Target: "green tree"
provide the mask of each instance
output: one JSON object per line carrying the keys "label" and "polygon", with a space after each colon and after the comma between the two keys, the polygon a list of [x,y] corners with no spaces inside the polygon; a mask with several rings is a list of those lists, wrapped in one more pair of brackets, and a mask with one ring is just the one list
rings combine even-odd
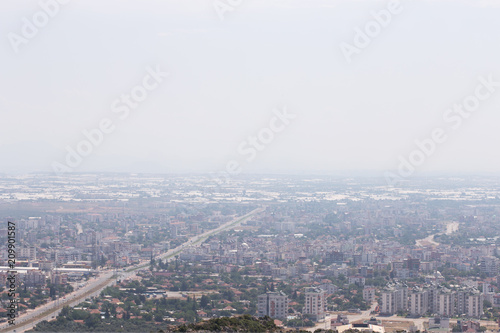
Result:
{"label": "green tree", "polygon": [[209,302],[209,298],[205,295],[202,295],[201,299],[200,300],[200,307],[205,308],[206,308]]}

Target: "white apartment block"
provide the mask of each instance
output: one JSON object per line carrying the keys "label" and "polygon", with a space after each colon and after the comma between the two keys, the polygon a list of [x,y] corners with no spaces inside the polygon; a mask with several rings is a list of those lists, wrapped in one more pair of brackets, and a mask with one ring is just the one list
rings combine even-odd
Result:
{"label": "white apartment block", "polygon": [[423,315],[428,312],[429,298],[429,294],[427,291],[423,290],[424,291],[412,292],[410,295],[409,302],[409,306],[410,314],[412,315],[419,316]]}
{"label": "white apartment block", "polygon": [[452,317],[455,312],[455,295],[452,293],[442,293],[437,295],[436,309],[436,313],[441,316],[446,317]]}
{"label": "white apartment block", "polygon": [[483,303],[484,299],[482,294],[476,294],[472,295],[468,295],[468,297],[466,297],[466,312],[467,316],[475,318],[479,318],[483,313]]}
{"label": "white apartment block", "polygon": [[306,288],[305,293],[305,305],[303,313],[312,316],[315,320],[319,321],[324,319],[325,317],[326,299],[324,291],[318,288]]}
{"label": "white apartment block", "polygon": [[392,314],[396,313],[401,310],[406,311],[408,308],[408,290],[405,286],[397,289],[391,289],[387,290],[382,293],[382,306],[381,313]]}
{"label": "white apartment block", "polygon": [[500,264],[499,263],[500,260],[494,257],[484,257],[480,262],[480,268],[482,273],[486,273],[487,275],[492,276],[498,275],[499,271]]}
{"label": "white apartment block", "polygon": [[288,297],[284,293],[280,292],[270,292],[258,296],[258,316],[261,317],[268,316],[272,318],[286,318],[288,311]]}
{"label": "white apartment block", "polygon": [[492,296],[492,303],[493,307],[500,308],[500,294],[499,294]]}
{"label": "white apartment block", "polygon": [[[427,289],[418,289],[411,291],[408,295],[408,309],[411,315],[420,316],[427,313],[436,314],[441,317],[464,316],[475,318],[479,318],[483,313],[483,302],[485,296],[474,289],[470,289],[458,291],[454,291],[446,289],[432,288]],[[402,297],[406,297],[397,289],[386,290],[382,294],[382,313],[393,314],[401,310],[406,310],[403,305],[404,301],[397,301]]]}
{"label": "white apartment block", "polygon": [[483,313],[483,307],[484,295],[477,292],[476,293],[468,291],[461,291],[456,293],[456,307],[455,314],[459,315],[463,315],[476,318],[480,317]]}
{"label": "white apartment block", "polygon": [[371,304],[375,299],[375,296],[376,288],[372,287],[365,287],[363,290],[363,299],[369,303]]}
{"label": "white apartment block", "polygon": [[32,246],[28,247],[20,248],[19,253],[19,257],[28,259],[31,261],[35,261],[37,258],[37,252],[36,247]]}

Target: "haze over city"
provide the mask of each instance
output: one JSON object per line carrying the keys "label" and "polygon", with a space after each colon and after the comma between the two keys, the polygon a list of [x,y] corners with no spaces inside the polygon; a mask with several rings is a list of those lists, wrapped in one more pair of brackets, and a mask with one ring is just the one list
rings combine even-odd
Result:
{"label": "haze over city", "polygon": [[[217,11],[215,1],[118,1],[70,1],[33,37],[20,42],[12,34],[22,37],[23,17],[30,17],[40,9],[35,1],[3,1],[0,22],[4,64],[0,86],[0,107],[3,111],[0,139],[0,170],[4,172],[53,171],[52,162],[64,162],[69,147],[73,149],[85,138],[81,131],[97,128],[104,117],[112,119],[116,128],[72,171],[173,172],[214,172],[224,168],[229,160],[238,159],[245,172],[325,173],[371,171],[376,175],[398,168],[400,155],[406,158],[417,148],[415,141],[429,138],[435,127],[446,130],[447,140],[414,172],[499,173],[500,154],[491,144],[499,141],[500,93],[495,91],[454,129],[456,121],[444,120],[445,111],[473,93],[481,77],[500,83],[498,67],[500,48],[493,32],[500,30],[498,1],[406,1],[368,45],[346,58],[341,43],[353,45],[357,28],[363,30],[367,23],[374,20],[372,13],[387,9],[387,1],[295,1],[289,0],[243,1],[231,10]],[[240,144],[269,125],[274,110],[285,107],[297,117],[250,161],[237,151]],[[114,102],[142,82],[148,67],[170,74],[122,120],[112,107]]]}

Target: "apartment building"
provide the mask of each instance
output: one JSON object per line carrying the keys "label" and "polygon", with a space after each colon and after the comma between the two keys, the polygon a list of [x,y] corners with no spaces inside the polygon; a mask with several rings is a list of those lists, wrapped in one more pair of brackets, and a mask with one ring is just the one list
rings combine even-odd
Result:
{"label": "apartment building", "polygon": [[363,290],[363,298],[366,302],[367,301],[370,305],[375,299],[376,288],[372,287],[367,287],[365,286]]}
{"label": "apartment building", "polygon": [[415,316],[419,316],[423,315],[428,312],[429,298],[429,294],[427,290],[417,290],[419,291],[414,291],[410,293],[409,302],[409,310],[411,315]]}
{"label": "apartment building", "polygon": [[382,292],[382,307],[381,312],[387,314],[392,314],[396,313],[401,310],[405,312],[408,308],[408,289],[405,287],[394,288],[388,289]]}
{"label": "apartment building", "polygon": [[268,292],[258,296],[258,316],[261,317],[268,316],[272,318],[286,318],[288,311],[288,297],[282,292]]}
{"label": "apartment building", "polygon": [[495,257],[483,257],[481,261],[480,262],[480,268],[481,272],[486,274],[489,276],[494,276],[498,275],[500,266],[499,261],[500,260]]}
{"label": "apartment building", "polygon": [[495,307],[500,308],[500,294],[499,294],[492,296],[492,303],[493,307]]}
{"label": "apartment building", "polygon": [[[479,318],[483,313],[483,307],[484,295],[474,288],[466,288],[459,290],[451,290],[444,288],[431,287],[426,289],[418,288],[413,289],[405,296],[401,289],[394,288],[387,290],[382,293],[382,306],[381,313],[393,314],[399,311],[408,309],[411,315],[418,316],[424,315],[427,313],[436,314],[441,317],[464,316],[475,318]],[[407,297],[407,307],[404,306],[404,297]]]}
{"label": "apartment building", "polygon": [[477,318],[479,318],[483,313],[483,304],[484,298],[482,294],[470,294],[466,299],[466,313],[468,317]]}
{"label": "apartment building", "polygon": [[323,320],[325,317],[326,300],[325,293],[322,289],[318,288],[305,288],[305,305],[303,313],[310,316],[317,321]]}
{"label": "apartment building", "polygon": [[452,317],[455,312],[455,294],[451,292],[445,292],[437,295],[436,308],[436,313],[441,316],[446,317]]}

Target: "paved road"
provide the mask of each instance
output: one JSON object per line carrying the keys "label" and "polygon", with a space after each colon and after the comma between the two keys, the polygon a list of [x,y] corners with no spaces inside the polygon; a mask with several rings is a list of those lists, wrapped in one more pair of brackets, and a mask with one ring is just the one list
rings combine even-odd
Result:
{"label": "paved road", "polygon": [[[38,323],[44,320],[50,320],[56,317],[63,306],[68,305],[72,307],[93,296],[97,296],[105,287],[110,286],[116,283],[116,278],[125,279],[136,275],[138,271],[149,266],[149,260],[147,261],[130,267],[125,271],[106,270],[100,271],[99,276],[95,278],[91,278],[83,287],[66,296],[62,299],[55,300],[27,312],[18,317],[14,326],[9,326],[7,322],[0,326],[0,332],[23,332],[32,328]],[[160,255],[155,259],[171,260],[178,254],[188,247],[200,245],[204,240],[211,236],[235,227],[247,220],[258,212],[262,212],[265,208],[258,208],[243,216],[239,217],[216,228],[199,235],[191,237],[188,241],[173,249],[171,249],[165,253]]]}
{"label": "paved road", "polygon": [[[243,216],[235,218],[235,219],[224,224],[215,229],[210,230],[202,234],[194,236],[189,239],[184,243],[173,249],[171,249],[165,253],[162,254],[155,258],[169,261],[184,250],[189,247],[198,246],[203,243],[204,240],[211,236],[219,233],[223,231],[231,229],[239,225],[257,213],[262,212],[265,208],[258,208]],[[149,266],[149,261],[146,263],[137,265],[127,269],[123,276],[126,277],[131,276],[128,273],[143,269]]]}
{"label": "paved road", "polygon": [[371,308],[367,310],[362,312],[359,314],[351,315],[347,315],[348,318],[350,323],[355,322],[359,320],[369,320],[369,319],[374,316],[369,314],[373,311],[374,311],[378,304],[377,302],[373,302]]}
{"label": "paved road", "polygon": [[99,294],[104,287],[115,282],[112,278],[114,272],[110,271],[104,271],[96,278],[92,278],[81,288],[63,297],[38,307],[33,310],[29,310],[24,314],[16,318],[15,325],[10,327],[7,322],[0,327],[0,332],[12,332],[16,329],[16,332],[22,332],[33,327],[35,323],[37,323],[43,320],[49,320],[56,316],[64,305],[68,305],[72,306],[77,304],[88,297]]}

